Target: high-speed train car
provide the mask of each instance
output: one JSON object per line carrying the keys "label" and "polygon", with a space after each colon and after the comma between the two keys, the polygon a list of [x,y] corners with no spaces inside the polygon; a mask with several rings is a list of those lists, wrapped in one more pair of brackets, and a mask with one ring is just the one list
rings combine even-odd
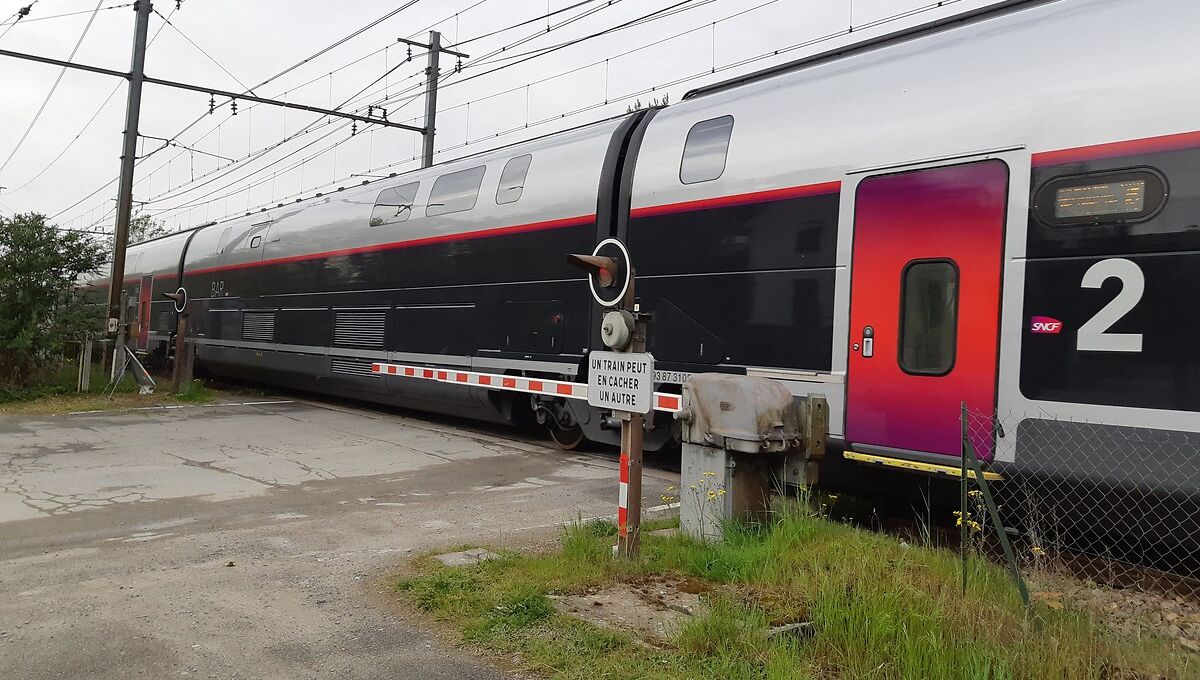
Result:
{"label": "high-speed train car", "polygon": [[[561,445],[616,439],[612,420],[582,404],[370,374],[370,362],[383,360],[582,380],[587,351],[600,347],[597,308],[564,254],[589,251],[602,238],[619,237],[631,250],[642,308],[652,313],[650,348],[665,392],[696,371],[740,372],[778,379],[797,394],[827,398],[834,446],[901,461],[944,462],[959,455],[959,403],[978,413],[1022,414],[1015,432],[976,434],[980,454],[1002,466],[1036,459],[1041,469],[1074,470],[1081,448],[1052,445],[1065,439],[1110,438],[1122,446],[1095,446],[1095,455],[1126,456],[1167,471],[1200,448],[1200,356],[1192,349],[1200,319],[1200,93],[1183,76],[1200,73],[1200,58],[1187,27],[1200,25],[1200,5],[1169,0],[1016,0],[692,92],[682,101],[216,224],[132,248],[126,284],[187,288],[192,300],[191,327],[201,365],[211,372],[490,419],[539,417]],[[676,430],[662,415],[646,437],[650,449],[663,445]],[[169,327],[170,314],[150,320],[151,334]],[[1175,445],[1139,448],[1132,442],[1156,438]],[[152,269],[178,260],[176,272]]]}

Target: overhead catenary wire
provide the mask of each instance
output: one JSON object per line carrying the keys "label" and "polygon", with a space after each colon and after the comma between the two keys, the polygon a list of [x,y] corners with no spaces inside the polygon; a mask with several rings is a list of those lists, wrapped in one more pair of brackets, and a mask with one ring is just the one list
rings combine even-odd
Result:
{"label": "overhead catenary wire", "polygon": [[[588,39],[611,33],[626,28],[644,23],[649,19],[650,20],[673,13],[679,9],[695,1],[696,0],[682,0],[682,1],[640,16],[604,30],[585,36],[581,39],[574,41],[570,41],[559,46],[552,46],[557,48],[573,45]],[[593,9],[570,18],[559,24],[552,26],[551,30],[560,28],[598,10],[611,6],[621,0],[613,0],[602,7]],[[529,40],[546,34],[546,32],[539,29],[538,33],[517,40],[501,49],[494,51],[488,54],[497,54],[510,47],[528,42]],[[218,196],[215,200],[219,200],[246,190],[243,188],[224,196]],[[467,104],[461,104],[445,110],[451,110],[455,108],[459,108]],[[185,207],[193,207],[194,203],[188,203]],[[271,167],[272,164],[263,169],[263,171]],[[703,5],[712,0],[706,0]]]}
{"label": "overhead catenary wire", "polygon": [[[409,0],[400,7],[390,11],[381,17],[356,30],[282,70],[254,86],[253,89],[261,88],[300,67],[318,58],[414,5],[421,0]],[[87,195],[55,213],[49,218],[52,220],[73,209],[96,195],[117,181],[119,177],[114,177],[98,187]],[[204,113],[169,138],[177,139],[201,122],[208,114]]]}
{"label": "overhead catenary wire", "polygon": [[[715,0],[702,0],[699,4],[690,5],[697,0],[682,0],[672,5],[649,13],[589,35],[513,56],[530,55],[525,58],[479,73],[458,79],[442,87],[460,84],[546,55],[589,40],[668,16],[713,2]],[[545,31],[525,37],[464,64],[462,70],[466,70],[486,63],[491,58],[501,54],[507,50],[581,19],[620,2],[620,0],[612,0],[602,7],[594,8],[562,22]],[[416,85],[392,95],[385,105],[390,106],[401,96],[415,90]],[[452,77],[458,70],[448,72],[439,79],[439,83]],[[420,97],[420,92],[402,103],[398,109]]]}
{"label": "overhead catenary wire", "polygon": [[3,39],[12,28],[29,14],[33,6],[37,4],[38,0],[32,0],[29,5],[19,8],[8,21],[9,22],[3,32],[0,32],[0,39]]}
{"label": "overhead catenary wire", "polygon": [[[558,121],[612,104],[661,91],[667,88],[695,80],[839,38],[867,29],[955,4],[962,0],[943,0],[878,19],[867,23],[832,32],[722,65],[707,66],[697,72],[612,97],[605,102],[601,101],[505,130],[473,139],[466,138],[462,143],[438,150],[437,154],[444,154],[482,141],[494,139],[523,130]],[[383,165],[371,167],[305,190],[319,189],[343,183],[358,175],[377,172],[418,160],[418,155]],[[692,33],[710,28],[714,22],[708,21],[703,24],[649,44],[628,50],[613,57],[623,56]],[[745,9],[717,20],[718,24],[775,3],[779,0],[769,0],[753,7]],[[472,100],[444,109],[442,112],[464,107],[476,102],[502,94],[496,93],[487,97]],[[228,195],[237,195],[272,178],[268,178],[238,189]],[[557,74],[535,82],[550,80],[564,74]],[[527,87],[523,85],[505,91],[510,92]],[[172,213],[176,208],[167,208],[162,213]],[[223,219],[238,213],[231,213],[217,219]],[[265,206],[258,203],[251,210]],[[605,60],[601,60],[587,66],[593,66]],[[194,208],[196,204],[190,204],[185,208]],[[220,200],[226,196],[218,196],[215,200]],[[312,160],[313,155],[303,161]],[[585,66],[567,72],[577,71]]]}
{"label": "overhead catenary wire", "polygon": [[[14,15],[15,18],[0,22],[0,26],[11,26],[15,24],[19,21],[24,25],[41,21],[63,18],[91,13],[96,10],[79,10],[77,11],[69,12],[52,15],[38,16],[25,18]],[[135,3],[130,2],[125,4],[112,5],[99,8],[99,11],[111,10],[132,7]]]}
{"label": "overhead catenary wire", "polygon": [[[903,12],[858,26],[854,26],[776,49],[771,49],[756,55],[727,64],[719,65],[714,61],[712,65],[705,64],[702,71],[623,94],[618,94],[609,100],[609,104],[619,102],[676,85],[780,55],[809,46],[846,36],[848,34],[955,3],[960,0],[949,0]],[[249,201],[250,190],[274,179],[287,169],[274,171],[268,176],[257,178],[253,175],[269,171],[270,165],[244,178],[227,184],[227,188],[242,182],[253,182],[222,196],[207,195],[182,206],[160,209],[164,215],[187,210],[194,210],[197,206],[208,205],[230,196],[246,193]],[[456,149],[483,141],[493,139],[519,130],[546,124],[602,107],[603,103],[592,104],[530,122],[529,124],[492,134],[484,135],[476,139],[465,138],[462,144],[440,149],[439,154],[449,153]],[[700,30],[709,30],[711,26],[731,18],[770,4],[777,0],[770,0],[755,7],[746,9],[715,22],[706,21],[703,25],[676,34],[676,36],[688,34]],[[349,138],[338,141],[299,161],[294,161],[292,167],[308,162],[321,154],[346,142]],[[414,157],[379,166],[369,167],[365,172],[372,172],[414,161]],[[468,106],[473,103],[496,95],[472,100],[444,110]],[[644,45],[613,56],[612,58],[647,48],[652,45]],[[346,180],[347,176],[316,187],[330,186]],[[660,44],[672,38],[654,40],[654,44]],[[291,159],[298,152],[293,152],[280,161]],[[556,76],[549,76],[536,82],[552,79]],[[508,90],[512,91],[528,87],[526,85]],[[350,176],[363,172],[357,171]],[[574,71],[584,67],[577,67]]]}
{"label": "overhead catenary wire", "polygon": [[[510,45],[504,47],[497,51],[497,53],[504,50],[516,45],[522,44],[530,40],[541,36],[546,34],[550,30],[554,30],[560,28],[569,24],[583,17],[588,15],[593,12],[615,4],[621,0],[610,0],[602,7],[596,9],[598,10],[592,10],[587,13],[581,14],[564,21],[559,24],[553,26],[546,31],[540,31],[540,30],[536,33],[530,36],[521,39],[515,42]],[[459,14],[464,13],[479,6],[487,0],[479,0],[479,1],[475,3],[457,13],[455,14]],[[155,170],[150,173],[151,175],[159,170],[163,167],[167,165],[182,154],[182,152],[179,153],[181,154],[177,154],[168,161],[158,166]],[[90,195],[79,201],[74,205],[68,207],[67,210],[74,208],[79,203],[81,203],[97,193],[105,187],[101,187],[101,188],[94,192]],[[437,25],[439,23],[443,23],[451,18],[454,18],[455,15],[451,15],[444,19],[431,25],[430,27]],[[263,82],[269,82],[288,70],[289,69],[284,69],[286,70],[282,72]],[[322,79],[326,76],[322,75],[315,78],[310,81],[310,83]],[[374,103],[375,106],[378,106],[384,103],[382,100],[376,100]],[[556,15],[562,13],[561,11],[552,12],[548,13],[550,15]],[[308,59],[296,63],[298,64],[304,63],[313,57],[309,57]],[[399,9],[403,9],[406,7],[411,6],[412,2]],[[570,9],[579,5],[574,5],[564,9]],[[270,149],[274,149],[278,145],[271,145]],[[361,33],[364,29],[360,29],[356,34]],[[183,132],[177,134],[173,137],[177,137],[181,134],[183,134]],[[166,148],[165,143],[164,146],[155,151],[161,150],[161,148]],[[525,24],[529,22],[517,22],[521,24]],[[417,74],[413,74],[410,78],[421,74]],[[180,184],[180,187],[184,186],[188,183]],[[347,100],[342,106],[343,106],[351,100]],[[417,32],[412,35],[416,35],[420,33],[420,31]],[[154,154],[147,154],[147,158],[150,155]],[[341,109],[341,106],[335,108]],[[105,185],[111,184],[111,181]],[[355,35],[355,34],[351,34],[351,36]],[[318,52],[319,55],[322,52]],[[372,53],[377,54],[378,52]],[[193,146],[195,143],[193,141]],[[246,158],[238,160],[243,160]],[[260,85],[255,87],[262,86]],[[228,117],[225,118],[228,120]],[[209,134],[211,134],[211,130],[210,132]],[[61,212],[65,212],[65,210]],[[687,0],[690,1],[692,0]],[[334,43],[337,44],[339,43]]]}
{"label": "overhead catenary wire", "polygon": [[[221,173],[222,170],[236,163],[256,160],[267,152],[271,151],[285,143],[291,140],[332,123],[333,121],[325,119],[319,118],[302,127],[297,133],[280,140],[240,158],[233,161],[222,168],[212,171],[215,173]],[[147,202],[160,202],[169,198],[174,198],[184,195],[204,186],[220,178],[220,174],[197,185],[191,186],[185,190],[179,191],[172,189],[149,198]],[[362,90],[343,101],[331,110],[339,110],[348,104],[361,94],[366,88]],[[192,185],[194,182],[187,182],[174,189],[179,189],[185,186]],[[196,180],[205,178],[214,173],[206,173]],[[372,85],[379,82],[382,76],[371,83]],[[396,66],[402,66],[402,63]]]}
{"label": "overhead catenary wire", "polygon": [[[33,117],[9,154],[0,166],[0,174],[5,170],[19,151],[42,115],[66,73],[68,69],[63,66]],[[89,18],[66,61],[72,61],[75,56],[93,24],[97,12],[105,0],[100,0]]]}
{"label": "overhead catenary wire", "polygon": [[[641,23],[645,22],[648,19],[652,19],[657,16],[665,14],[669,12],[677,11],[679,7],[686,5],[688,3],[677,3],[671,6],[660,9],[632,20],[598,33],[592,34],[592,36],[613,32],[613,30],[617,30]],[[531,38],[535,38],[546,33],[540,30],[536,35],[526,37],[512,43],[504,48],[493,53],[497,53],[510,46],[526,42]],[[245,188],[239,188],[235,193],[240,193],[246,190]],[[220,200],[227,197],[225,196],[218,196],[213,200]],[[186,207],[193,207],[194,203],[188,203]],[[265,171],[270,168],[270,164],[266,167],[261,170]],[[565,25],[570,22],[564,22],[558,26]],[[238,181],[243,181],[246,179],[251,179],[248,177]],[[448,110],[459,107],[450,107]],[[272,176],[277,176],[277,172]],[[574,44],[573,42],[565,44]],[[576,16],[571,19],[577,18]],[[460,107],[465,105],[459,105]],[[230,184],[235,184],[235,182]]]}
{"label": "overhead catenary wire", "polygon": [[[124,83],[119,81],[80,130],[63,148],[60,152],[32,177],[8,193],[16,193],[27,187],[38,179],[61,159],[74,145],[103,111],[112,99],[120,90]],[[166,24],[159,26],[147,45],[148,49],[154,42]],[[176,9],[172,9],[168,15],[168,19],[174,13]],[[128,4],[114,7],[132,6],[132,2]]]}
{"label": "overhead catenary wire", "polygon": [[163,16],[156,8],[152,11],[164,21],[165,25],[170,26],[176,33],[182,37],[222,71],[231,78],[247,92],[251,94],[255,94],[254,89],[246,85],[223,65],[177,26],[171,22],[170,18]]}
{"label": "overhead catenary wire", "polygon": [[457,48],[470,43],[497,35],[514,29],[557,16],[557,15],[594,2],[599,0],[583,0],[556,10],[517,23],[460,41],[454,43],[449,46]]}

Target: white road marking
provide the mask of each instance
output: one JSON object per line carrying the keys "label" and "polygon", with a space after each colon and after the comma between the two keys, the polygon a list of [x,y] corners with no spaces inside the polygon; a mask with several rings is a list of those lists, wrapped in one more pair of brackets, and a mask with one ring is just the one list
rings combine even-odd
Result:
{"label": "white road marking", "polygon": [[84,415],[149,410],[170,410],[190,408],[211,408],[226,407],[272,405],[295,403],[291,400],[273,401],[234,402],[207,404],[156,405],[158,406],[137,407],[69,412],[65,415]]}

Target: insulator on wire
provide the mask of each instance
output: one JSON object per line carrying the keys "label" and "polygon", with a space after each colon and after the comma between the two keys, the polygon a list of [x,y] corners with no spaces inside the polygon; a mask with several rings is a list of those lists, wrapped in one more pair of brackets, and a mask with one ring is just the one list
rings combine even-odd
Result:
{"label": "insulator on wire", "polygon": [[458,57],[455,68],[455,73],[460,73],[462,70],[462,58]]}
{"label": "insulator on wire", "polygon": [[407,49],[407,53],[406,62],[408,62],[412,60],[412,46],[408,44]]}
{"label": "insulator on wire", "polygon": [[387,109],[380,106],[381,116],[383,120],[387,120]]}
{"label": "insulator on wire", "polygon": [[215,96],[210,94],[209,115],[212,115],[215,111]]}
{"label": "insulator on wire", "polygon": [[231,100],[231,115],[237,116],[237,104],[236,100]]}
{"label": "insulator on wire", "polygon": [[357,121],[352,121],[352,132],[351,136],[355,136],[357,132]]}

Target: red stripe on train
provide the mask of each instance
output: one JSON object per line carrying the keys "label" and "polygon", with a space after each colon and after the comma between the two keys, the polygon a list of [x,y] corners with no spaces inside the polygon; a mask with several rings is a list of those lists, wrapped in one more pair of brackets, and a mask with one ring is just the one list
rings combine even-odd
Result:
{"label": "red stripe on train", "polygon": [[195,269],[186,271],[186,275],[192,275],[303,261],[416,247],[451,242],[517,234],[587,225],[595,222],[595,214],[526,224],[486,229],[461,233],[440,235],[403,241],[277,258],[254,262],[248,262]]}
{"label": "red stripe on train", "polygon": [[1085,146],[1067,149],[1033,153],[1032,158],[1032,166],[1039,167],[1090,160],[1140,154],[1200,147],[1200,131],[1183,133]]}
{"label": "red stripe on train", "polygon": [[636,208],[630,211],[630,217],[636,218],[695,211],[804,197],[837,193],[840,189],[840,180],[821,183],[776,189],[669,204]]}

